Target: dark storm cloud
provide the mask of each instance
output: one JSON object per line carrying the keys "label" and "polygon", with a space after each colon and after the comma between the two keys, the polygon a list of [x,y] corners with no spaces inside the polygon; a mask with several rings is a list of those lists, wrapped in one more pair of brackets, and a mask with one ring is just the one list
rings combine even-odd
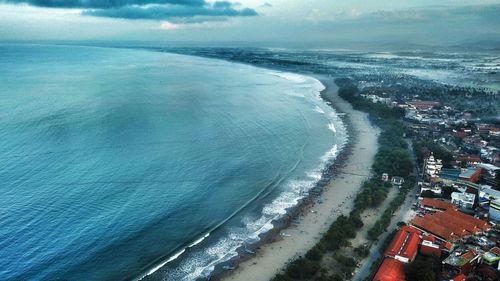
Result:
{"label": "dark storm cloud", "polygon": [[258,14],[253,10],[247,8],[241,9],[235,9],[229,3],[225,6],[215,5],[207,5],[194,7],[190,6],[174,5],[155,5],[140,7],[142,6],[124,6],[119,8],[107,9],[86,10],[83,14],[95,16],[116,18],[131,19],[149,19],[160,20],[176,18],[207,17],[224,17],[247,16],[254,16]]}
{"label": "dark storm cloud", "polygon": [[134,5],[139,5],[139,6],[151,4],[171,4],[187,6],[201,6],[206,5],[205,0],[0,0],[0,2],[15,3],[23,3],[28,4],[33,6],[53,8],[72,8],[95,9],[102,9],[117,8],[125,6]]}
{"label": "dark storm cloud", "polygon": [[256,16],[258,12],[249,8],[236,8],[237,4],[234,4],[228,1],[218,1],[213,3],[209,3],[204,0],[0,0],[0,2],[7,3],[11,3],[26,4],[39,7],[54,8],[76,8],[83,9],[82,15],[128,19],[143,19],[160,20],[173,19],[177,21],[197,21],[192,19],[197,17],[201,21],[222,20],[228,17],[233,17]]}

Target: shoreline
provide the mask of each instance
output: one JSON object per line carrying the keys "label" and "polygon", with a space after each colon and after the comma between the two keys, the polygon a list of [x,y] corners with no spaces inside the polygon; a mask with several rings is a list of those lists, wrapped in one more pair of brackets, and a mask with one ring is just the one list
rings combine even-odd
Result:
{"label": "shoreline", "polygon": [[[261,236],[259,241],[254,244],[238,249],[238,256],[226,262],[216,265],[209,280],[270,280],[278,273],[291,261],[307,252],[322,236],[340,214],[348,214],[351,209],[354,197],[359,191],[364,180],[370,176],[369,172],[373,162],[373,158],[378,149],[377,137],[380,131],[371,125],[368,119],[368,114],[352,109],[351,105],[338,96],[338,88],[333,81],[333,77],[319,76],[312,76],[319,80],[325,88],[321,93],[321,98],[339,114],[346,127],[349,136],[349,140],[333,162],[325,168],[323,175],[332,179],[326,184],[318,184],[311,190],[309,195],[302,199],[295,207],[291,208],[283,218],[273,223],[274,228]],[[234,271],[223,270],[226,266],[236,267]],[[251,255],[248,250],[256,252]]]}

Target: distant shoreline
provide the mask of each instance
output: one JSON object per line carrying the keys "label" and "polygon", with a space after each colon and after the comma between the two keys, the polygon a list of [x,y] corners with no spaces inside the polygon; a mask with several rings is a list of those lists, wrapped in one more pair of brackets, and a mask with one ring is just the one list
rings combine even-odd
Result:
{"label": "distant shoreline", "polygon": [[[246,254],[242,248],[238,257],[216,267],[212,276],[212,280],[268,280],[272,278],[284,268],[288,262],[304,254],[320,239],[322,235],[340,214],[348,214],[352,206],[354,197],[360,189],[365,178],[354,174],[366,173],[368,178],[373,158],[378,149],[377,138],[379,130],[371,126],[366,113],[354,110],[349,103],[341,99],[338,95],[338,88],[331,77],[315,76],[326,87],[321,93],[321,98],[339,113],[346,114],[342,119],[348,129],[349,141],[332,164],[326,168],[327,174],[333,178],[322,190],[319,194],[312,193],[305,198],[280,221],[275,223],[274,228],[263,236],[260,242],[248,248],[256,251],[255,255]],[[237,269],[233,271],[224,271],[223,266],[228,264],[237,265]],[[322,203],[318,204],[320,198]]]}

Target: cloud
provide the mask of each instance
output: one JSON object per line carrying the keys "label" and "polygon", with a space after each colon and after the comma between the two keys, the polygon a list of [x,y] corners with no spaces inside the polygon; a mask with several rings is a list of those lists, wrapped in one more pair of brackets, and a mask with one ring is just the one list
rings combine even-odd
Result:
{"label": "cloud", "polygon": [[210,3],[204,0],[0,0],[0,2],[7,3],[27,4],[33,6],[51,8],[61,8],[82,9],[81,14],[90,16],[131,19],[167,20],[170,22],[192,22],[215,21],[225,20],[229,17],[245,17],[258,15],[255,10],[248,8],[238,8],[239,4],[226,1],[217,1]]}
{"label": "cloud", "polygon": [[1,0],[0,2],[13,3],[23,3],[28,4],[34,6],[52,8],[71,8],[94,9],[105,9],[122,7],[127,6],[136,5],[140,6],[152,4],[171,4],[187,6],[202,6],[206,5],[206,0]]}

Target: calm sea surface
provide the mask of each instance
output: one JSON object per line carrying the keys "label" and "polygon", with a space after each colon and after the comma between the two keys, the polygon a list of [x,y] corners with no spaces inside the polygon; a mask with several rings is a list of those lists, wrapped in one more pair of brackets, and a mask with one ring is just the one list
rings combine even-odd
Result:
{"label": "calm sea surface", "polygon": [[271,227],[270,221],[281,216],[312,186],[324,164],[340,149],[347,137],[340,118],[317,96],[323,85],[311,78],[210,59],[126,49],[32,45],[0,45],[0,280],[121,280],[148,275],[169,280],[189,280],[209,274],[215,264],[234,256],[236,246],[254,241]]}

